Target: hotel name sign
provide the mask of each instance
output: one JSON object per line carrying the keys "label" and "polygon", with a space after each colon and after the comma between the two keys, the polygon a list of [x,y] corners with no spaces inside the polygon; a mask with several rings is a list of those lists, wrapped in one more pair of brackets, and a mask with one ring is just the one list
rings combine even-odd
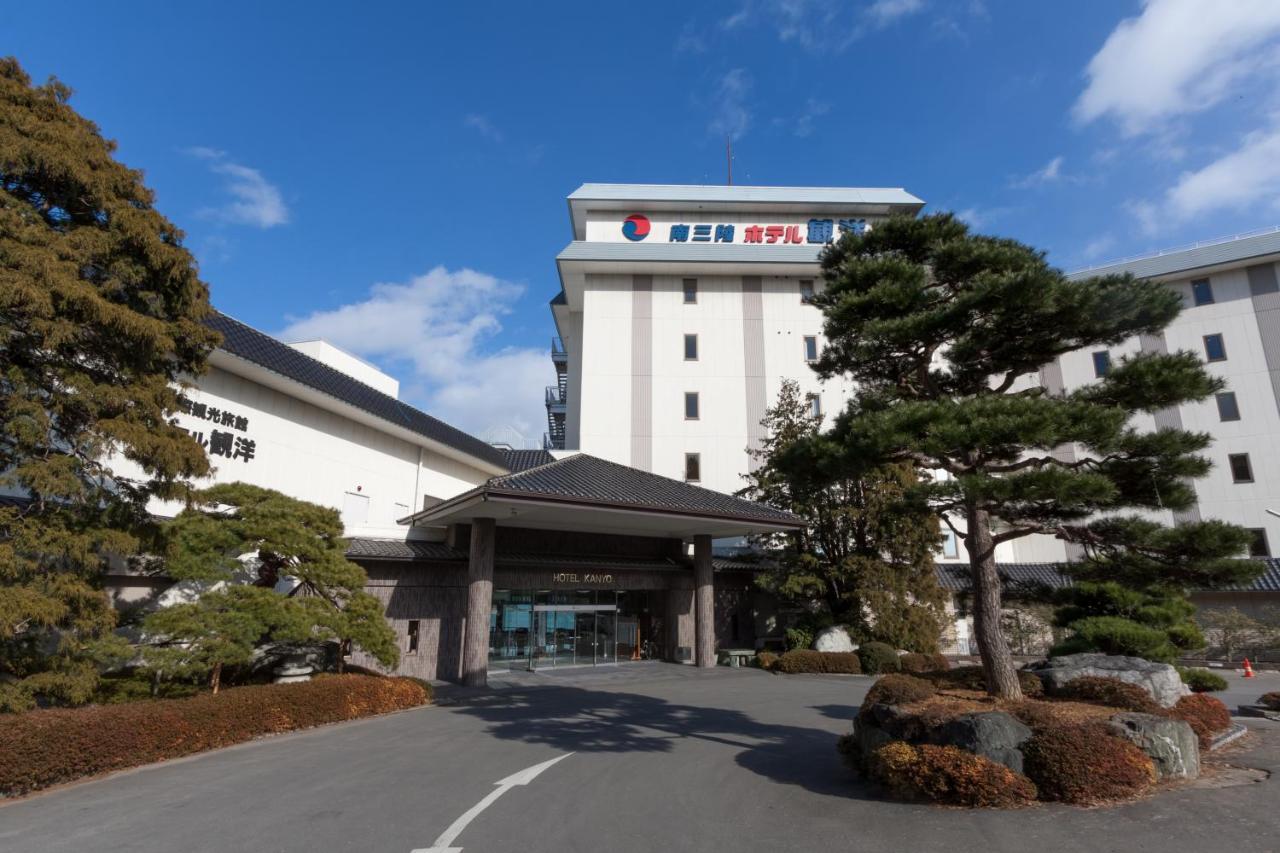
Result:
{"label": "hotel name sign", "polygon": [[847,233],[861,235],[870,228],[866,218],[811,218],[803,224],[739,223],[690,223],[680,222],[658,225],[643,214],[633,214],[621,222],[621,234],[627,241],[638,242],[654,236],[660,241],[681,243],[770,244],[828,244]]}
{"label": "hotel name sign", "polygon": [[552,575],[552,582],[558,584],[593,584],[612,585],[614,581],[614,575],[606,573],[584,573],[580,574],[575,572],[559,572]]}

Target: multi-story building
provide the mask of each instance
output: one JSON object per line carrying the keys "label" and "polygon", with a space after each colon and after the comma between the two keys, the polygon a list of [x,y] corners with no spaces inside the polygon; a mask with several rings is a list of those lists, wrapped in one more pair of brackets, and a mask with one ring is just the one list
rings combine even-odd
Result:
{"label": "multi-story building", "polygon": [[[557,257],[562,290],[550,303],[560,337],[552,346],[559,384],[548,389],[549,447],[566,447],[729,493],[741,488],[751,462],[747,451],[762,439],[761,420],[785,377],[797,380],[818,411],[834,414],[844,407],[851,389],[845,380],[820,381],[808,365],[823,347],[822,314],[807,298],[822,287],[817,253],[844,230],[868,228],[891,213],[917,213],[924,202],[902,189],[812,188],[585,184],[568,197],[573,240]],[[1131,340],[1109,350],[1070,353],[1042,369],[1037,380],[1052,392],[1068,391],[1094,380],[1125,354],[1188,349],[1202,355],[1213,373],[1227,380],[1227,389],[1213,400],[1134,418],[1139,429],[1173,426],[1212,433],[1214,472],[1197,483],[1198,507],[1165,522],[1217,517],[1255,530],[1254,555],[1267,556],[1280,540],[1280,489],[1280,299],[1277,284],[1280,229],[1075,272],[1074,277],[1123,272],[1166,282],[1182,294],[1187,307],[1163,335]],[[1061,541],[1038,535],[999,546],[998,560],[1008,563],[1057,562],[1077,556]],[[941,562],[968,560],[962,543],[948,537],[939,556]]]}
{"label": "multi-story building", "polygon": [[822,383],[807,366],[822,349],[822,314],[808,299],[820,285],[818,255],[823,246],[847,230],[861,230],[894,213],[918,213],[924,202],[902,189],[812,188],[585,184],[568,197],[573,240],[556,258],[563,290],[551,303],[560,339],[552,347],[559,383],[547,390],[550,447],[576,449],[631,466],[729,493],[740,489],[749,466],[748,449],[761,441],[764,411],[776,398],[783,378],[796,378],[819,412],[841,410],[849,389],[839,380]]}

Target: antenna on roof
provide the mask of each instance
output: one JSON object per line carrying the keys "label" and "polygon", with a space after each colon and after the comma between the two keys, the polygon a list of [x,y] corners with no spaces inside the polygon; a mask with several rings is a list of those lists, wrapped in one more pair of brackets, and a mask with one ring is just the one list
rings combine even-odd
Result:
{"label": "antenna on roof", "polygon": [[732,167],[733,162],[732,147],[732,140],[730,136],[726,136],[727,177],[727,186],[733,186]]}

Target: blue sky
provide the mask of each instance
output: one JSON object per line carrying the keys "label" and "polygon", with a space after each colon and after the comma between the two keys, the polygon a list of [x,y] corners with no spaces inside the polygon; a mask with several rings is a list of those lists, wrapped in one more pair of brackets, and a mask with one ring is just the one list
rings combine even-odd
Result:
{"label": "blue sky", "polygon": [[144,172],[162,211],[184,229],[219,308],[264,330],[294,338],[319,334],[383,366],[402,380],[402,396],[473,432],[512,428],[531,443],[542,435],[541,387],[553,379],[545,350],[553,329],[546,303],[558,289],[553,258],[570,238],[564,197],[582,182],[723,183],[725,136],[734,138],[735,182],[778,185],[904,186],[937,209],[957,210],[977,229],[1030,241],[1065,268],[1280,223],[1280,4],[1271,0],[1035,3],[955,0],[738,0],[725,3],[572,4],[260,3],[7,4],[0,12],[0,51],[16,55],[35,79],[56,75],[77,90],[73,104],[119,143],[119,158]]}

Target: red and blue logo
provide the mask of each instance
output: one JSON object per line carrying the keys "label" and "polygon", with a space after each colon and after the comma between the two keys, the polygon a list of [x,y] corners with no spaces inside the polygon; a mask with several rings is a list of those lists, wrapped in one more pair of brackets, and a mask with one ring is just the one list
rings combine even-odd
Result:
{"label": "red and blue logo", "polygon": [[640,241],[644,239],[649,235],[651,228],[650,220],[646,216],[639,214],[635,214],[626,218],[622,225],[622,231],[624,236],[631,241]]}

